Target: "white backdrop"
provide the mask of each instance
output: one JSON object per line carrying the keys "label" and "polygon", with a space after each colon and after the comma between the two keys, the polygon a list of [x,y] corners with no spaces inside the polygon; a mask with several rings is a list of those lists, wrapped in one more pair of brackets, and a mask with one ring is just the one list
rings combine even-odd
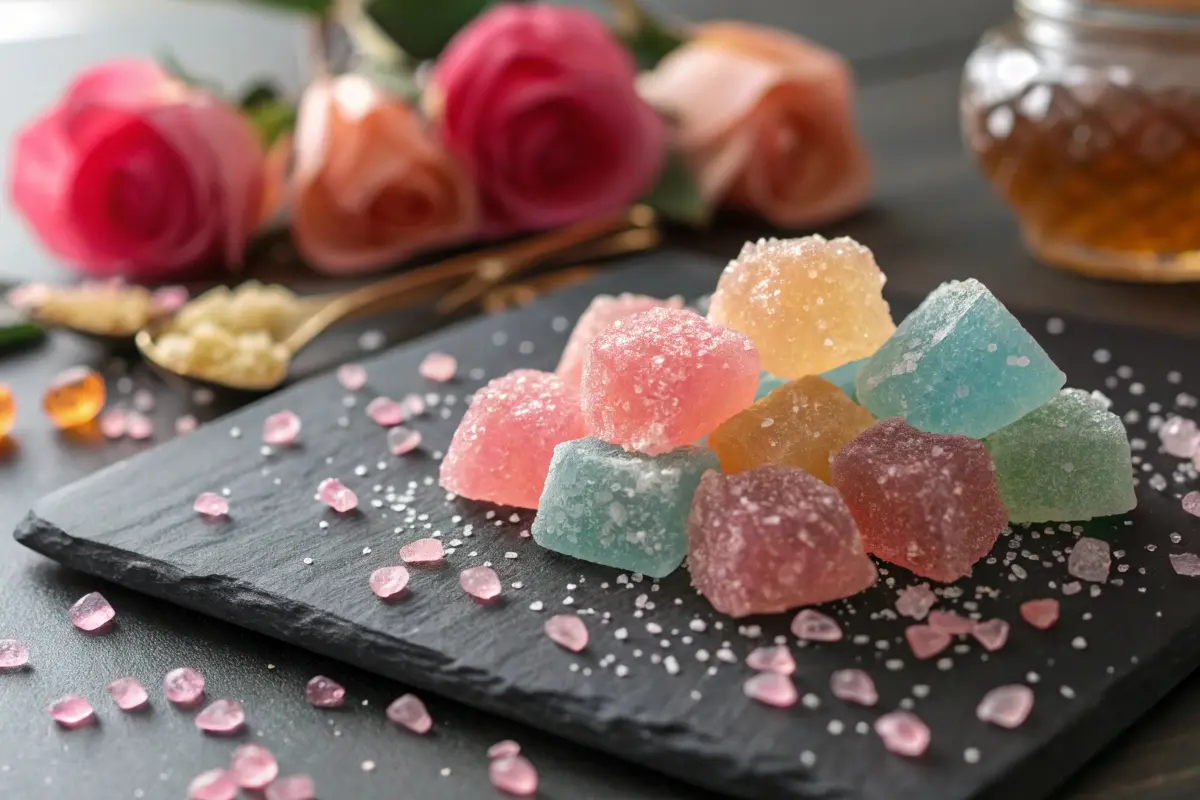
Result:
{"label": "white backdrop", "polygon": [[[248,7],[236,0],[0,0],[0,140],[5,143],[3,168],[7,174],[12,137],[22,123],[50,104],[79,69],[105,59],[125,55],[157,56],[168,51],[191,73],[234,90],[257,78],[272,76],[289,92],[297,92],[307,71],[307,55],[311,37],[302,20],[287,15]],[[61,266],[41,250],[14,212],[8,197],[6,174],[0,218],[0,280],[11,281],[61,276]]]}

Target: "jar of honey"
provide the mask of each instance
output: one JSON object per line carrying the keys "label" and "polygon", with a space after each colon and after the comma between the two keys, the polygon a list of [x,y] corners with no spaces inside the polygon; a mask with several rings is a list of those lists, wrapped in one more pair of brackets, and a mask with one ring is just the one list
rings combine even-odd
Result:
{"label": "jar of honey", "polygon": [[987,33],[967,62],[962,87],[961,111],[965,142],[985,174],[1018,215],[1029,249],[1046,262],[1098,277],[1149,282],[1200,281],[1200,0],[1016,0],[1016,19]]}

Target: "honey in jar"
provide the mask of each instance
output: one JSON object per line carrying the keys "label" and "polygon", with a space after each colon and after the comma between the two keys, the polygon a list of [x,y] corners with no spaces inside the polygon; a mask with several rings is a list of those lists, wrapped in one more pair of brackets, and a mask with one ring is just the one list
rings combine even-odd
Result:
{"label": "honey in jar", "polygon": [[1016,212],[1029,248],[1044,261],[1100,277],[1160,282],[1200,280],[1200,0],[1016,0],[1017,19],[988,33],[967,62],[963,83],[962,114],[965,140],[989,180]]}

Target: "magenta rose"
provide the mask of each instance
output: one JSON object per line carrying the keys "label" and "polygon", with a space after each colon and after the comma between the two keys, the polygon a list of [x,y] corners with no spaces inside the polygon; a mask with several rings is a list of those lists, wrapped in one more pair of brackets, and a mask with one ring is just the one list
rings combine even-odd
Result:
{"label": "magenta rose", "polygon": [[446,147],[468,168],[483,198],[486,232],[495,234],[550,228],[619,209],[644,195],[653,185],[665,160],[666,136],[663,122],[635,91],[636,66],[631,57],[598,17],[586,10],[538,4],[516,5],[498,5],[474,20],[454,37],[436,65],[425,102]]}
{"label": "magenta rose", "polygon": [[10,170],[10,191],[15,204],[45,246],[67,262],[94,276],[124,275],[147,280],[168,280],[187,268],[211,260],[239,264],[247,240],[258,222],[263,182],[263,157],[257,136],[240,114],[208,93],[187,87],[147,60],[115,60],[86,71],[77,77],[58,104],[17,133]]}

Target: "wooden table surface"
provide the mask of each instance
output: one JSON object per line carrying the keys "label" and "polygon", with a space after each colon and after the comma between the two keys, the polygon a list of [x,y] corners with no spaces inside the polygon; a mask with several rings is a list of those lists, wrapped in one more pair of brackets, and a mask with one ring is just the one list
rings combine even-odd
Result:
{"label": "wooden table surface", "polygon": [[[983,29],[1012,15],[1009,0],[648,0],[649,6],[690,19],[733,17],[788,27],[840,50],[852,59],[860,81],[859,116],[877,167],[877,188],[869,210],[823,233],[852,235],[873,248],[893,287],[923,293],[949,278],[977,276],[1008,304],[1196,335],[1200,332],[1200,287],[1159,287],[1110,284],[1079,278],[1038,264],[1022,250],[1012,218],[989,191],[962,150],[957,121],[959,68]],[[1064,786],[1057,800],[1159,800],[1200,796],[1200,679],[1199,675],[1173,691],[1164,703]],[[169,661],[218,650],[233,680],[261,682],[262,660],[278,661],[281,671],[298,676],[335,667],[184,612],[172,612],[113,590],[146,630],[134,644],[165,652]],[[141,448],[131,443],[85,448],[28,420],[20,431],[21,451],[0,456],[0,528],[11,528],[37,496]],[[63,600],[95,586],[20,549],[5,536],[0,539],[0,582],[9,596],[0,606],[0,634],[60,613]],[[579,782],[577,797],[704,797],[700,793],[599,756],[593,761],[574,747],[558,750],[546,773]],[[54,372],[76,362],[104,363],[107,354],[75,340],[58,337],[37,352],[0,361],[0,380],[12,384],[23,401],[25,419],[36,417],[35,395]],[[745,221],[726,221],[708,235],[677,233],[675,243],[723,259],[735,254],[742,241],[772,232]],[[477,714],[453,706],[436,709],[465,740],[484,741],[505,727]],[[46,739],[55,733],[38,728],[36,735],[15,743],[0,730],[0,786],[5,786],[8,758],[45,759]],[[51,668],[39,666],[41,676],[51,673],[64,689],[94,677],[95,665],[77,658]],[[131,797],[104,788],[106,779],[122,786],[114,768],[94,767],[89,791],[76,791],[75,797]],[[411,318],[386,324],[391,342],[419,331],[428,320]],[[385,681],[357,675],[362,693],[380,700],[394,689]],[[0,265],[0,280],[29,279],[40,265]],[[183,400],[166,399],[155,414],[164,426],[182,408]],[[344,335],[324,344],[327,359],[354,344]],[[19,699],[11,681],[0,685],[0,709]],[[443,796],[491,797],[485,784],[477,791],[459,786]],[[29,800],[59,797],[59,782],[42,793],[4,794]],[[336,797],[377,795],[345,792]]]}

